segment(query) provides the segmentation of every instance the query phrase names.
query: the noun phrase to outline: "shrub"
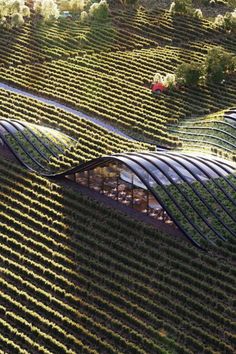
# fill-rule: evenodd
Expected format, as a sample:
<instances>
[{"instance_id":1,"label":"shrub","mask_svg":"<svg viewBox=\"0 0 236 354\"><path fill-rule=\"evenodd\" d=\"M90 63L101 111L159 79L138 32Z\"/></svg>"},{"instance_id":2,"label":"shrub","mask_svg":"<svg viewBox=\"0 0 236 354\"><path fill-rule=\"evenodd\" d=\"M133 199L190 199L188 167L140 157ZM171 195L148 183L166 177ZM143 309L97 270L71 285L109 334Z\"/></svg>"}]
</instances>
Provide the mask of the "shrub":
<instances>
[{"instance_id":1,"label":"shrub","mask_svg":"<svg viewBox=\"0 0 236 354\"><path fill-rule=\"evenodd\" d=\"M225 51L222 47L216 47L209 50L206 58L204 66L206 77L208 80L217 83L221 82L224 78L226 74L235 71L236 67L236 63L235 56Z\"/></svg>"},{"instance_id":2,"label":"shrub","mask_svg":"<svg viewBox=\"0 0 236 354\"><path fill-rule=\"evenodd\" d=\"M178 83L189 85L193 85L193 86L198 84L201 76L202 74L202 67L197 63L182 63L182 64L178 66L176 73L176 79Z\"/></svg>"}]
</instances>

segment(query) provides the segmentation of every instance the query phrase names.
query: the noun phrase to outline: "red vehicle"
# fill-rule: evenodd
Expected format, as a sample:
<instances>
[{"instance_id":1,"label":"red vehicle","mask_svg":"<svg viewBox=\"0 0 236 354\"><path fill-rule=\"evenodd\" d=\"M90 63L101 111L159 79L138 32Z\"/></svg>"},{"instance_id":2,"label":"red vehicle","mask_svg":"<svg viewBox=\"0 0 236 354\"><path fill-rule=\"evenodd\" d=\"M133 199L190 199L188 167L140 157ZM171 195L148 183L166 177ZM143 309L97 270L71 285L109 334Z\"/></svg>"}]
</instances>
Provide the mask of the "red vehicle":
<instances>
[{"instance_id":1,"label":"red vehicle","mask_svg":"<svg viewBox=\"0 0 236 354\"><path fill-rule=\"evenodd\" d=\"M177 83L174 87L170 88L162 83L161 82L153 83L149 81L144 81L144 87L151 89L153 95L158 95L165 92L167 93L172 91L173 90L177 91L181 89L181 86L178 84Z\"/></svg>"},{"instance_id":2,"label":"red vehicle","mask_svg":"<svg viewBox=\"0 0 236 354\"><path fill-rule=\"evenodd\" d=\"M160 82L154 83L146 81L145 83L144 81L144 86L149 89L151 89L152 93L155 94L159 94L163 92L168 91L168 87L164 85L164 84Z\"/></svg>"},{"instance_id":3,"label":"red vehicle","mask_svg":"<svg viewBox=\"0 0 236 354\"><path fill-rule=\"evenodd\" d=\"M168 87L163 84L160 82L152 84L151 83L151 88L150 86L152 93L159 94L169 89L168 88Z\"/></svg>"}]
</instances>

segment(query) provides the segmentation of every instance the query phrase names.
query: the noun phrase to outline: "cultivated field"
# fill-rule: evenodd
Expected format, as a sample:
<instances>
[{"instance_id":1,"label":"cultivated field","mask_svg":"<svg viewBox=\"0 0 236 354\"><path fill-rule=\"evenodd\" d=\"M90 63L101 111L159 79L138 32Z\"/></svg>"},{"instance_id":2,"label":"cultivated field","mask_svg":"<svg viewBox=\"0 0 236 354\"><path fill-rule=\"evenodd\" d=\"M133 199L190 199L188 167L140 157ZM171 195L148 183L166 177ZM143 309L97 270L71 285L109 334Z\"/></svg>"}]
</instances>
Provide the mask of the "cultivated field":
<instances>
[{"instance_id":1,"label":"cultivated field","mask_svg":"<svg viewBox=\"0 0 236 354\"><path fill-rule=\"evenodd\" d=\"M51 174L77 166L96 158L126 152L156 151L156 146L180 151L213 154L227 159L230 165L236 160L235 124L225 121L226 111L236 106L236 78L235 73L222 84L202 83L197 87L185 87L154 97L144 85L144 80L151 80L155 73L174 73L179 63L193 61L202 64L209 48L219 46L236 55L236 36L214 27L209 19L195 19L189 16L172 15L165 9L149 11L141 7L136 10L114 9L108 20L101 23L82 24L77 20L59 20L51 24L29 21L19 29L0 29L0 122L17 120L31 128L16 132L16 139L6 134L5 138L32 172L21 166L17 160L8 161L8 154L0 156L0 266L1 270L0 313L0 353L30 353L157 354L224 354L235 354L235 247L236 185L235 174L206 181L198 180L193 183L171 184L164 188L157 186L156 191L184 231L198 242L204 234L210 241L201 243L208 251L200 250L183 237L170 235L133 218L129 214L110 207L95 196L91 199L82 189L66 179L47 178L41 175L46 170ZM57 102L76 110L77 114L56 107ZM114 131L106 130L105 124L113 125ZM35 98L26 97L23 92L31 92ZM9 84L12 90L5 89L1 84ZM56 104L43 103L43 97ZM21 89L22 94L14 92L14 88ZM30 152L34 161L27 156L26 151ZM82 115L90 115L91 121ZM33 150L30 141L36 146Z\"/></svg>"},{"instance_id":2,"label":"cultivated field","mask_svg":"<svg viewBox=\"0 0 236 354\"><path fill-rule=\"evenodd\" d=\"M43 353L132 353L210 353L217 352L234 353L233 335L234 331L233 321L234 317L233 303L235 274L233 265L235 254L232 247L218 247L207 253L201 252L184 239L177 239L135 222L57 183L30 173L15 165L2 162L0 175L1 181L1 286L1 336L5 338L2 348L8 353L33 351Z\"/></svg>"}]
</instances>

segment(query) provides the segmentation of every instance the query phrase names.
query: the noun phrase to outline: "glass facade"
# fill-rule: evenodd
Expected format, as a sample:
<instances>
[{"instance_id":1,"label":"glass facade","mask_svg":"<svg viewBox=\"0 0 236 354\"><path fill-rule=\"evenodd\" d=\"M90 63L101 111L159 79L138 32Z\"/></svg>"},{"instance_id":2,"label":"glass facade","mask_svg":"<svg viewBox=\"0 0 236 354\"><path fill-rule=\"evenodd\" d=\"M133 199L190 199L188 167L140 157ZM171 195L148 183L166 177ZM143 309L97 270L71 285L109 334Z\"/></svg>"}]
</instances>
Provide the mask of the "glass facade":
<instances>
[{"instance_id":1,"label":"glass facade","mask_svg":"<svg viewBox=\"0 0 236 354\"><path fill-rule=\"evenodd\" d=\"M163 222L171 224L173 223L154 195L152 193L152 189L154 189L157 184L150 174L135 162L129 162L133 169L130 168L124 163L120 161L114 161L105 163L85 171L81 172L77 172L74 174L66 177L81 185L85 186L110 198L124 205ZM137 171L142 177L142 181L138 176L134 171ZM125 162L127 162L125 158L123 158Z\"/></svg>"},{"instance_id":2,"label":"glass facade","mask_svg":"<svg viewBox=\"0 0 236 354\"><path fill-rule=\"evenodd\" d=\"M234 173L236 167L228 162L222 162L216 159L210 159L206 157L164 152L144 152L142 153L133 153L119 154L92 161L92 163L82 167L87 170L80 172L81 168L78 167L78 172L67 176L76 182L108 197L126 206L158 220L175 225L166 211L168 204L166 198L173 204L173 202L185 218L185 212L179 204L178 199L172 192L177 191L184 202L188 203L189 201L185 188L181 188L180 184L184 183L198 199L199 195L193 184L197 182L205 186L207 180L225 177L230 173ZM164 191L165 200L161 200ZM199 215L199 211L193 210Z\"/></svg>"}]
</instances>

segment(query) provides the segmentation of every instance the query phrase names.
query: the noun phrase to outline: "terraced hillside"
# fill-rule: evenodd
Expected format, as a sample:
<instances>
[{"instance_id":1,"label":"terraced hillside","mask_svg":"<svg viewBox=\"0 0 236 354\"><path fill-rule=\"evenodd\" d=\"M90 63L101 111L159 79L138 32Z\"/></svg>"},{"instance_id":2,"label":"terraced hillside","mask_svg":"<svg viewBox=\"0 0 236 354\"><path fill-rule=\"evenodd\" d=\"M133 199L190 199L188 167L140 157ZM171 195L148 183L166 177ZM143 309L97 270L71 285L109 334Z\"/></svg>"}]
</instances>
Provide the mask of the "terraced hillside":
<instances>
[{"instance_id":1,"label":"terraced hillside","mask_svg":"<svg viewBox=\"0 0 236 354\"><path fill-rule=\"evenodd\" d=\"M108 167L108 163L125 163L129 171L134 173L133 180L135 176L144 183L143 187L148 190L148 200L152 195L155 199L151 205L156 205L156 210L147 203L147 209L151 209L154 214L160 214L160 206L166 212L168 216L192 243L199 247L207 248L212 244L221 244L223 240L234 244L236 217L236 202L234 197L236 193L236 187L234 171L236 166L225 160L178 153L173 153L165 151L149 152L129 152L107 156L103 156L97 159L93 158L86 163L81 163L66 168L57 163L59 157L64 160L70 150L74 151L81 143L56 130L18 121L5 119L0 121L0 138L10 151L23 166L44 176L51 177L69 176L72 180L76 181L76 174L86 171L91 174L91 170L98 168L94 182L95 189L101 185L100 193L104 194L104 183L116 184L115 199L119 201L118 180L124 181L124 167L118 172L116 181L112 182L111 175L114 176L115 170ZM103 183L99 183L99 169L107 163L108 172L102 172ZM132 191L124 193L130 195L134 207L134 195L135 185L133 181ZM88 188L91 184L89 175L86 179ZM107 195L113 190L108 188Z\"/></svg>"},{"instance_id":2,"label":"terraced hillside","mask_svg":"<svg viewBox=\"0 0 236 354\"><path fill-rule=\"evenodd\" d=\"M68 146L63 153L59 154L57 158L51 159L51 168L65 169L100 156L125 151L130 151L155 150L155 147L148 144L128 139L106 130L87 120L64 111L56 108L50 105L44 104L30 98L0 89L0 101L1 99L0 111L1 117L7 119L12 119L33 124L41 125L61 131L76 139L77 143L73 142L73 148L68 150ZM38 127L33 128L37 130Z\"/></svg>"},{"instance_id":3,"label":"terraced hillside","mask_svg":"<svg viewBox=\"0 0 236 354\"><path fill-rule=\"evenodd\" d=\"M220 46L232 53L236 54L236 36L215 28L208 19L198 20L188 16L171 16L168 11L162 9L150 11L141 7L137 10L113 10L110 18L102 23L82 24L78 21L59 20L51 24L29 21L19 29L0 29L0 133L5 135L0 140L0 283L0 353L83 354L124 354L201 354L235 354L235 255L236 177L230 166L230 174L222 175L235 160L235 124L227 118L236 105L236 77L233 75L220 85L202 84L198 87L183 87L179 90L155 97L143 86L144 80L151 80L156 71L162 74L174 72L179 63L192 61L202 63L209 48ZM186 235L202 245L205 251L196 247L180 234L169 234L134 218L128 208L122 212L114 208L97 194L65 178L49 178L39 175L46 170L50 174L77 166L103 156L127 154L131 158L142 159L157 151L157 146L179 149L176 153L159 151L160 171L166 161L175 160L179 168L173 163L171 168L182 182L156 186L155 190ZM4 139L31 170L24 169L3 144ZM218 155L229 161L209 156L188 156L189 151ZM196 162L203 178L193 171ZM34 93L35 99L24 94L25 91ZM23 90L22 94L14 93L14 87ZM181 150L186 162L177 156ZM174 182L173 174L167 181ZM210 169L215 178L211 179Z\"/></svg>"},{"instance_id":4,"label":"terraced hillside","mask_svg":"<svg viewBox=\"0 0 236 354\"><path fill-rule=\"evenodd\" d=\"M210 353L217 352L234 353L233 334L235 275L233 264L235 255L231 246L214 248L210 253L202 253L180 238L173 241L173 237L161 234L156 230L138 223L99 204L64 186L26 171L14 164L9 165L2 160L0 168L1 247L1 350L8 353L25 352L33 351L39 353L171 353Z\"/></svg>"},{"instance_id":5,"label":"terraced hillside","mask_svg":"<svg viewBox=\"0 0 236 354\"><path fill-rule=\"evenodd\" d=\"M46 46L50 52L50 58L45 58L35 63L28 60L10 65L2 65L0 79L35 92L48 96L111 122L121 127L134 136L166 146L174 146L179 145L177 137L169 132L166 125L176 123L183 118L215 111L233 106L235 102L236 86L234 76L221 87L217 85L203 85L198 88L185 88L171 95L164 95L156 100L143 85L143 80L151 79L156 72L165 73L175 71L177 65L184 61L195 61L201 63L209 48L220 45L235 53L235 38L213 28L209 20L197 21L187 17L178 16L173 19L167 11L149 14L146 10L141 10L137 13L115 14L111 22L100 25L99 29L87 28L88 37L83 34L86 43L85 48L77 42L85 28L77 26L73 38L76 43L72 47L70 32L63 32L64 25L57 25L48 32L49 42L45 41L43 34L37 34L36 43L40 54ZM112 31L124 31L128 32L132 47L122 35L111 36L107 27ZM98 48L91 37L91 33L96 35L104 46ZM30 33L30 28L25 28L22 33L14 36L27 37ZM59 54L57 58L53 57L51 52L56 50L60 53L63 46L64 54ZM123 41L123 47L116 46L116 40ZM21 51L18 59L21 60ZM106 29L106 35L102 32Z\"/></svg>"},{"instance_id":6,"label":"terraced hillside","mask_svg":"<svg viewBox=\"0 0 236 354\"><path fill-rule=\"evenodd\" d=\"M202 117L182 120L180 124L170 126L170 131L178 136L178 137L182 143L182 149L186 150L204 151L213 154L218 154L232 160L236 160L236 111L233 107L231 110L222 111Z\"/></svg>"}]
</instances>

